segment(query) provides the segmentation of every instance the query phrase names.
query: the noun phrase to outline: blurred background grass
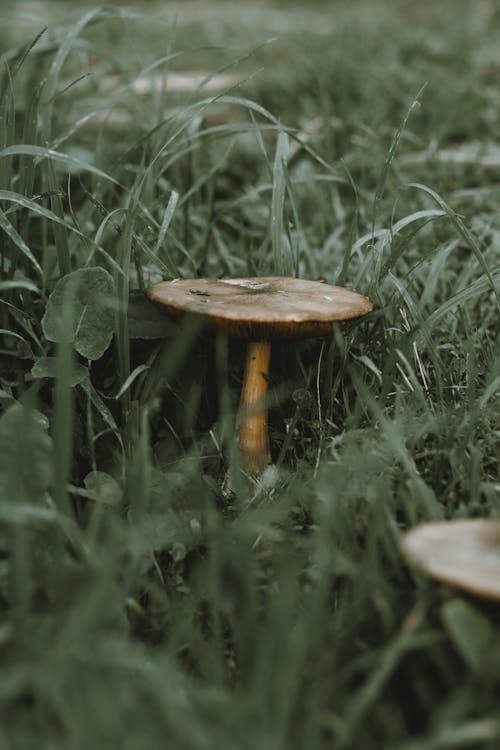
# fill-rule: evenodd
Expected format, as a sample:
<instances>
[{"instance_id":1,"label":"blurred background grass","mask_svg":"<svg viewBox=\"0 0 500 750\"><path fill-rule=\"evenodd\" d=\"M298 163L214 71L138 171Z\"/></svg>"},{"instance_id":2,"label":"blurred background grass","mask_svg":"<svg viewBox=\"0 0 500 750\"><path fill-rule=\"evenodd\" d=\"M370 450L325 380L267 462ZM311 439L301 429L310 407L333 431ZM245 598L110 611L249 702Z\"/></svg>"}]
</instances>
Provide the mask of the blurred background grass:
<instances>
[{"instance_id":1,"label":"blurred background grass","mask_svg":"<svg viewBox=\"0 0 500 750\"><path fill-rule=\"evenodd\" d=\"M327 748L414 750L498 747L499 610L429 584L406 569L396 547L402 531L422 520L499 514L500 363L498 313L500 262L498 217L500 14L494 2L338 2L112 4L100 9L78 3L2 4L0 139L0 359L0 647L2 651L0 746L7 748ZM233 343L170 324L148 307L142 291L155 278L273 274L277 248L301 277L337 282L371 296L377 308L371 318L343 337L274 349L271 390L271 447L278 474L259 484L237 479L231 494L226 487L244 351ZM208 79L197 91L174 92L167 74L202 70ZM310 133L305 148L274 166L279 132L294 144ZM224 72L238 77L217 94L210 89L209 77ZM272 226L282 226L281 244L273 249ZM156 83L147 94L136 89L137 80Z\"/></svg>"}]
</instances>

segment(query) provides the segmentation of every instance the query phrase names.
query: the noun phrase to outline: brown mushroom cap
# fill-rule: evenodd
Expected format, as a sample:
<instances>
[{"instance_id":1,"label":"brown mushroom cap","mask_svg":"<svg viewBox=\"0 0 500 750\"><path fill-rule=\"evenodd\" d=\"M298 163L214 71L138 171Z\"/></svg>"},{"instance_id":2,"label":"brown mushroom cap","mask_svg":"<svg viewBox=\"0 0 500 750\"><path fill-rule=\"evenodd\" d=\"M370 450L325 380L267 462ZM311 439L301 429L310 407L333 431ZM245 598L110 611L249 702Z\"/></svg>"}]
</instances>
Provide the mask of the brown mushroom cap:
<instances>
[{"instance_id":1,"label":"brown mushroom cap","mask_svg":"<svg viewBox=\"0 0 500 750\"><path fill-rule=\"evenodd\" d=\"M483 519L475 519L425 524L412 530L405 535L401 543L401 549L407 561L427 574L449 585L483 597L500 600L500 521Z\"/></svg>"},{"instance_id":2,"label":"brown mushroom cap","mask_svg":"<svg viewBox=\"0 0 500 750\"><path fill-rule=\"evenodd\" d=\"M203 316L207 325L223 330L230 335L248 340L267 340L275 338L299 338L328 336L331 332L333 321L344 325L370 312L374 308L369 299L359 294L337 286L288 277L255 277L224 280L202 279L185 279L155 284L148 292L149 298L171 315L176 316L188 313L197 316Z\"/></svg>"}]
</instances>

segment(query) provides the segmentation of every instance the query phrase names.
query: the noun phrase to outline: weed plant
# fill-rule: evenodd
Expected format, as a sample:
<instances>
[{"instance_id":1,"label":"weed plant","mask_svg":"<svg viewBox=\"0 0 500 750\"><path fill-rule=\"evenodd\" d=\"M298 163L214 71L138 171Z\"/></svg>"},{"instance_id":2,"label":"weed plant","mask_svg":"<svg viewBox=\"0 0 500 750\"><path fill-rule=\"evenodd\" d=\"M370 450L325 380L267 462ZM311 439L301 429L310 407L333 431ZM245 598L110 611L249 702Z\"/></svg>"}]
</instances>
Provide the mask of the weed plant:
<instances>
[{"instance_id":1,"label":"weed plant","mask_svg":"<svg viewBox=\"0 0 500 750\"><path fill-rule=\"evenodd\" d=\"M494 2L353 2L262 5L185 3L176 18L159 5L97 8L24 2L2 11L0 94L0 712L0 747L6 750L175 749L494 750L500 744L500 626L499 609L438 587L408 570L397 551L401 532L424 520L499 515L500 375L500 222L499 218L500 14ZM259 482L236 480L230 493L225 479L234 455L234 420L244 352L233 342L169 321L147 303L143 290L157 278L259 275L280 272L344 285L371 296L376 311L356 329L328 340L274 349L270 440L277 473ZM167 85L145 95L135 92L133 80L172 70L199 69L236 72L243 80L222 93L171 93ZM287 152L301 130L320 115L320 129L292 160Z\"/></svg>"}]
</instances>

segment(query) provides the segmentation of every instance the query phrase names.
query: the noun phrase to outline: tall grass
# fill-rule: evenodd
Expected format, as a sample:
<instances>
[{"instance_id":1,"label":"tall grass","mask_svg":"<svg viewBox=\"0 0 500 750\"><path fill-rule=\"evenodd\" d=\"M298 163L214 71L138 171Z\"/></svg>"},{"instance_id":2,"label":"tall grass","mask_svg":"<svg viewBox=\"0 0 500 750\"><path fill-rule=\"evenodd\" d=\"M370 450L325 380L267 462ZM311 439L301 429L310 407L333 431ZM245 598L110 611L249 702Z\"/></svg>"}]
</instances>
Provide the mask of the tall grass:
<instances>
[{"instance_id":1,"label":"tall grass","mask_svg":"<svg viewBox=\"0 0 500 750\"><path fill-rule=\"evenodd\" d=\"M500 104L496 89L500 19L493 3L378 2L254 10L213 6L214 18L170 18L131 8L83 9L39 4L9 11L2 35L0 94L0 645L2 662L0 748L29 748L302 748L421 750L498 747L499 617L496 609L431 585L406 569L397 550L400 533L422 520L499 514L500 374L498 233L496 171L438 159L441 150L495 142ZM271 447L277 471L258 482L227 476L234 461L234 419L245 351L236 343L166 319L146 302L144 289L157 278L274 274L326 279L371 294L376 310L365 323L328 341L274 348L272 370ZM166 86L144 97L131 86L138 76L205 65L210 72L232 68L244 81L214 97L203 90L177 97ZM318 112L324 125L292 161L288 146Z\"/></svg>"}]
</instances>

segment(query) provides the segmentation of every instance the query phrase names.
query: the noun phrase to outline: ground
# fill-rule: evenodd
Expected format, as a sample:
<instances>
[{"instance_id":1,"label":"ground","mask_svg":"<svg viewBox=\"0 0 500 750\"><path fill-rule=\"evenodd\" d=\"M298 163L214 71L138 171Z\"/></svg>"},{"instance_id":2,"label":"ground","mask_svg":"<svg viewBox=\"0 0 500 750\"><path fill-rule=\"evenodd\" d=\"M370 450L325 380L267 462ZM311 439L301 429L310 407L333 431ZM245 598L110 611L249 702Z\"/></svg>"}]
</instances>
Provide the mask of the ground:
<instances>
[{"instance_id":1,"label":"ground","mask_svg":"<svg viewBox=\"0 0 500 750\"><path fill-rule=\"evenodd\" d=\"M500 399L498 171L500 167L500 14L493 2L334 1L310 3L112 3L101 9L83 3L17 3L4 10L0 35L0 338L0 647L2 664L0 746L7 748L179 748L415 750L495 749L499 742L499 607L429 581L406 565L398 546L405 531L424 521L499 516ZM270 432L273 467L259 482L239 473L234 429L245 347L168 320L148 304L143 291L157 278L268 276L284 268L292 275L346 286L372 298L375 312L357 326L325 340L274 346L270 387Z\"/></svg>"}]
</instances>

